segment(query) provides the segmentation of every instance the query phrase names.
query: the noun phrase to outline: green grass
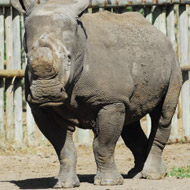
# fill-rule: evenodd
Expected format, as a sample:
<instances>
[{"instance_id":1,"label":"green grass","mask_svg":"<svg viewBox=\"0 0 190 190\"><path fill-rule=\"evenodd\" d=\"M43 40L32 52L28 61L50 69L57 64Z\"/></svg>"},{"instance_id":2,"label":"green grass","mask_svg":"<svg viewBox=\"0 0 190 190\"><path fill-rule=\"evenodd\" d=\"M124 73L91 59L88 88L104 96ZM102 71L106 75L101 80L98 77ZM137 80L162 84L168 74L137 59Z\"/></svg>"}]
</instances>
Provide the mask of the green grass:
<instances>
[{"instance_id":1,"label":"green grass","mask_svg":"<svg viewBox=\"0 0 190 190\"><path fill-rule=\"evenodd\" d=\"M167 175L170 177L185 178L190 178L190 166L185 166L187 167L182 167L176 168L174 167L170 173Z\"/></svg>"}]
</instances>

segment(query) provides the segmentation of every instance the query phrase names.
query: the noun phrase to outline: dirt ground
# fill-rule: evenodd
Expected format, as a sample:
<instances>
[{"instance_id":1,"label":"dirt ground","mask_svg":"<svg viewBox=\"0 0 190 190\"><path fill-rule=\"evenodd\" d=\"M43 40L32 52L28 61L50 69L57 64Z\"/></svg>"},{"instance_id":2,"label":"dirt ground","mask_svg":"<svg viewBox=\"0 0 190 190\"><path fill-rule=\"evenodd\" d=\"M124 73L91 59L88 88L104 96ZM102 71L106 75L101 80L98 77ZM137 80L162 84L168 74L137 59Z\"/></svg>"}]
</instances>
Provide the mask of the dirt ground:
<instances>
[{"instance_id":1,"label":"dirt ground","mask_svg":"<svg viewBox=\"0 0 190 190\"><path fill-rule=\"evenodd\" d=\"M20 151L4 150L0 150L0 190L34 189L50 189L55 183L54 175L55 177L58 173L59 169L59 164L55 153L52 147L50 145L46 146L42 146L35 148ZM147 190L190 190L190 178L177 179L176 177L167 177L161 180L130 179L124 179L124 184L121 186L93 186L93 179L96 172L96 167L91 147L77 146L78 156L77 171L81 184L79 188L74 188L77 190ZM173 144L171 145L167 145L164 151L164 159L166 167L169 173L173 167L177 167L190 166L190 144ZM125 175L130 168L133 167L133 157L131 153L123 144L119 144L116 148L115 157L118 168L125 178Z\"/></svg>"}]
</instances>

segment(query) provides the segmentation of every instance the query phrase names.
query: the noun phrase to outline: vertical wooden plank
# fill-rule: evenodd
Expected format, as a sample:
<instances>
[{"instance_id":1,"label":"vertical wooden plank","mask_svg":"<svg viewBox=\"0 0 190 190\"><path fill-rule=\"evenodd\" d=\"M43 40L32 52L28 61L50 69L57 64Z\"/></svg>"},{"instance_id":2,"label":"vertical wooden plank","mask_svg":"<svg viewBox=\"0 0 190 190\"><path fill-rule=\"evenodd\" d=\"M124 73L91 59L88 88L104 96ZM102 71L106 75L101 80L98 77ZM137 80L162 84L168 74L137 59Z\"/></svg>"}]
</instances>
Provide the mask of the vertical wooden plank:
<instances>
[{"instance_id":1,"label":"vertical wooden plank","mask_svg":"<svg viewBox=\"0 0 190 190\"><path fill-rule=\"evenodd\" d=\"M190 4L187 5L187 11L188 11L188 44L190 44ZM189 52L189 54L188 54L188 59L189 59L188 64L190 64L190 49L189 50L188 52ZM190 80L190 77L189 80ZM190 47L189 48L190 48Z\"/></svg>"},{"instance_id":2,"label":"vertical wooden plank","mask_svg":"<svg viewBox=\"0 0 190 190\"><path fill-rule=\"evenodd\" d=\"M171 132L169 140L172 142L178 142L181 138L180 134L179 136L178 123L178 118L177 117L178 113L177 115L178 111L177 113L178 108L177 107L174 115L172 119L171 126Z\"/></svg>"},{"instance_id":3,"label":"vertical wooden plank","mask_svg":"<svg viewBox=\"0 0 190 190\"><path fill-rule=\"evenodd\" d=\"M167 7L167 35L173 46L175 52L177 52L177 44L175 34L175 20L174 5L171 5Z\"/></svg>"},{"instance_id":4,"label":"vertical wooden plank","mask_svg":"<svg viewBox=\"0 0 190 190\"><path fill-rule=\"evenodd\" d=\"M10 144L13 141L14 137L14 124L13 105L13 88L12 79L7 79L6 82L6 121L6 134L7 140ZM6 38L6 61L7 59L6 69L12 69L13 65L13 42L12 23L12 8L7 7L6 10L5 22Z\"/></svg>"},{"instance_id":5,"label":"vertical wooden plank","mask_svg":"<svg viewBox=\"0 0 190 190\"><path fill-rule=\"evenodd\" d=\"M21 79L16 79L14 83L14 109L15 127L15 141L18 146L21 146L22 144L23 136L23 132L22 109L22 94ZM20 17L18 11L17 12L14 8L13 11L13 69L17 69L17 70L21 69L21 44L20 25Z\"/></svg>"},{"instance_id":6,"label":"vertical wooden plank","mask_svg":"<svg viewBox=\"0 0 190 190\"><path fill-rule=\"evenodd\" d=\"M147 114L146 117L146 135L148 138L151 132L151 125L152 127L151 119L149 114Z\"/></svg>"},{"instance_id":7,"label":"vertical wooden plank","mask_svg":"<svg viewBox=\"0 0 190 190\"><path fill-rule=\"evenodd\" d=\"M187 65L189 60L188 59L188 17L186 9L186 5L180 5L179 8L179 29L180 47L180 61L181 65ZM190 124L189 126L190 120L190 87L189 76L188 72L183 72L183 76L184 84L183 84L181 96L182 96L182 108L183 124L184 134L185 140L190 139Z\"/></svg>"},{"instance_id":8,"label":"vertical wooden plank","mask_svg":"<svg viewBox=\"0 0 190 190\"><path fill-rule=\"evenodd\" d=\"M5 136L4 121L4 79L0 78L0 142L1 144L4 143ZM0 40L1 38L0 43L0 69L4 69L4 31L5 33L4 28L4 8L2 7L0 7Z\"/></svg>"},{"instance_id":9,"label":"vertical wooden plank","mask_svg":"<svg viewBox=\"0 0 190 190\"><path fill-rule=\"evenodd\" d=\"M88 8L88 13L92 13L93 12L93 8Z\"/></svg>"},{"instance_id":10,"label":"vertical wooden plank","mask_svg":"<svg viewBox=\"0 0 190 190\"><path fill-rule=\"evenodd\" d=\"M175 18L174 9L174 5L171 5L167 7L167 35L173 46L175 52L177 53L177 44L175 36ZM176 109L176 111L173 117L171 125L171 130L170 141L179 141L177 140L181 137L179 137L178 128L178 119L177 117L178 113L177 114L178 109Z\"/></svg>"},{"instance_id":11,"label":"vertical wooden plank","mask_svg":"<svg viewBox=\"0 0 190 190\"><path fill-rule=\"evenodd\" d=\"M78 128L77 132L77 136L78 142L79 144L83 144L88 145L90 142L90 131L87 129L82 129Z\"/></svg>"},{"instance_id":12,"label":"vertical wooden plank","mask_svg":"<svg viewBox=\"0 0 190 190\"><path fill-rule=\"evenodd\" d=\"M31 112L31 109L27 102L26 105L26 134L26 140L29 146L30 145L35 145L36 139L36 131L35 122L33 116ZM24 42L24 35L25 31L24 24L24 17L22 14L21 19L21 28L22 44L22 61L23 63L22 67L25 68L27 63L26 52L25 54L23 42ZM24 99L25 101L25 96Z\"/></svg>"},{"instance_id":13,"label":"vertical wooden plank","mask_svg":"<svg viewBox=\"0 0 190 190\"><path fill-rule=\"evenodd\" d=\"M152 6L146 6L145 9L145 17L152 25Z\"/></svg>"},{"instance_id":14,"label":"vertical wooden plank","mask_svg":"<svg viewBox=\"0 0 190 190\"><path fill-rule=\"evenodd\" d=\"M161 6L155 6L154 10L153 11L153 22L154 26L164 33L165 35L166 33L166 7L164 6L165 7Z\"/></svg>"},{"instance_id":15,"label":"vertical wooden plank","mask_svg":"<svg viewBox=\"0 0 190 190\"><path fill-rule=\"evenodd\" d=\"M106 9L103 8L99 8L99 12L102 12Z\"/></svg>"},{"instance_id":16,"label":"vertical wooden plank","mask_svg":"<svg viewBox=\"0 0 190 190\"><path fill-rule=\"evenodd\" d=\"M32 115L31 110L28 104L27 105L27 114L26 118L27 124L27 143L30 145L34 145L35 143L36 134L35 125L34 119Z\"/></svg>"}]
</instances>

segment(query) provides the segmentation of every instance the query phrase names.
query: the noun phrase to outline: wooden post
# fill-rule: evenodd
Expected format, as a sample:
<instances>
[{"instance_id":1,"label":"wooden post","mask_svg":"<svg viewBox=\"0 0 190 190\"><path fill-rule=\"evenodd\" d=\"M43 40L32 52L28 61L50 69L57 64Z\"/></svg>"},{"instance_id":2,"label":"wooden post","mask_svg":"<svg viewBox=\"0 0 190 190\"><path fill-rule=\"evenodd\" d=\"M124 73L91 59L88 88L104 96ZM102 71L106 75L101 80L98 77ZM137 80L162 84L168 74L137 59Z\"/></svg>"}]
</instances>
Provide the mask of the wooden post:
<instances>
[{"instance_id":1,"label":"wooden post","mask_svg":"<svg viewBox=\"0 0 190 190\"><path fill-rule=\"evenodd\" d=\"M26 118L27 124L27 141L29 145L34 145L35 143L36 132L35 129L35 124L33 116L31 112L31 110L27 102L27 114Z\"/></svg>"},{"instance_id":2,"label":"wooden post","mask_svg":"<svg viewBox=\"0 0 190 190\"><path fill-rule=\"evenodd\" d=\"M175 52L177 53L177 45L175 35L175 18L174 9L174 5L171 5L167 7L167 35L170 40L170 41L172 44Z\"/></svg>"},{"instance_id":3,"label":"wooden post","mask_svg":"<svg viewBox=\"0 0 190 190\"><path fill-rule=\"evenodd\" d=\"M6 131L7 135L6 136L9 143L13 142L14 136L14 123L13 104L13 88L12 79L6 79L6 120ZM6 8L5 26L6 32L6 57L7 63L6 68L11 70L13 67L13 42L12 23L12 8L8 7L10 8Z\"/></svg>"},{"instance_id":4,"label":"wooden post","mask_svg":"<svg viewBox=\"0 0 190 190\"><path fill-rule=\"evenodd\" d=\"M4 143L5 134L4 123L4 79L0 78L0 143ZM2 7L0 7L0 39L1 37L0 44L0 69L4 69L4 8Z\"/></svg>"},{"instance_id":5,"label":"wooden post","mask_svg":"<svg viewBox=\"0 0 190 190\"><path fill-rule=\"evenodd\" d=\"M156 6L153 11L153 16L154 26L164 33L166 36L166 7L164 6L165 7L161 6Z\"/></svg>"},{"instance_id":6,"label":"wooden post","mask_svg":"<svg viewBox=\"0 0 190 190\"><path fill-rule=\"evenodd\" d=\"M167 7L167 35L173 46L175 52L177 53L177 45L175 35L175 18L174 9L174 5L171 5ZM176 141L180 138L178 132L178 122L177 113L178 109L177 108L173 117L171 125L172 127L171 126L171 131L170 140L172 141Z\"/></svg>"},{"instance_id":7,"label":"wooden post","mask_svg":"<svg viewBox=\"0 0 190 190\"><path fill-rule=\"evenodd\" d=\"M22 145L23 137L23 128L22 113L23 109L22 104L22 93L21 80L23 79L17 78L16 79L14 83L14 105L15 131L15 141L18 146L20 146ZM21 69L21 46L20 27L20 17L18 11L17 12L14 8L13 11L13 69Z\"/></svg>"},{"instance_id":8,"label":"wooden post","mask_svg":"<svg viewBox=\"0 0 190 190\"><path fill-rule=\"evenodd\" d=\"M87 129L82 129L78 128L77 132L77 136L78 142L79 144L83 144L88 145L90 142L90 131Z\"/></svg>"},{"instance_id":9,"label":"wooden post","mask_svg":"<svg viewBox=\"0 0 190 190\"><path fill-rule=\"evenodd\" d=\"M99 12L102 12L106 9L103 8L99 8Z\"/></svg>"},{"instance_id":10,"label":"wooden post","mask_svg":"<svg viewBox=\"0 0 190 190\"><path fill-rule=\"evenodd\" d=\"M151 119L149 114L147 114L146 117L146 134L147 138L150 136L152 125Z\"/></svg>"},{"instance_id":11,"label":"wooden post","mask_svg":"<svg viewBox=\"0 0 190 190\"><path fill-rule=\"evenodd\" d=\"M180 46L180 61L182 66L185 65L189 64L188 51L188 17L186 9L186 5L180 5L179 8L179 28ZM185 140L189 140L190 138L190 85L188 72L183 72L183 77L184 83L182 89L182 108L183 122L184 136Z\"/></svg>"},{"instance_id":12,"label":"wooden post","mask_svg":"<svg viewBox=\"0 0 190 190\"><path fill-rule=\"evenodd\" d=\"M146 6L145 9L145 17L152 25L152 7L150 6Z\"/></svg>"}]
</instances>

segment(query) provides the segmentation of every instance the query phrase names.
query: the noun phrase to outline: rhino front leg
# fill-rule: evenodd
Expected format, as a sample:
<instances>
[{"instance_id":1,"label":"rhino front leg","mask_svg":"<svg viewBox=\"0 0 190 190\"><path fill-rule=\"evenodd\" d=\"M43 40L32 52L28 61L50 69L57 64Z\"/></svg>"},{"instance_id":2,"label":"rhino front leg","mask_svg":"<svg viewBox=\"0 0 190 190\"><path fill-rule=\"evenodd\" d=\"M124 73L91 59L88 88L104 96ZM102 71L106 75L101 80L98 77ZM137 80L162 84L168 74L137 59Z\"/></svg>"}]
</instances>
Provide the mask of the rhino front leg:
<instances>
[{"instance_id":1,"label":"rhino front leg","mask_svg":"<svg viewBox=\"0 0 190 190\"><path fill-rule=\"evenodd\" d=\"M75 147L73 140L73 132L69 131L67 131L66 139L65 143L58 156L59 157L60 165L60 169L58 177L57 176L58 181L56 185L53 187L58 188L68 188L79 187L80 185L80 183L77 175L76 174L76 163L77 155Z\"/></svg>"},{"instance_id":2,"label":"rhino front leg","mask_svg":"<svg viewBox=\"0 0 190 190\"><path fill-rule=\"evenodd\" d=\"M108 105L104 107L100 111L98 115L97 122L97 129L95 132L95 136L93 144L93 148L96 162L97 166L97 173L94 180L94 184L97 185L119 185L123 184L123 179L116 167L114 159L114 152L116 143L121 134L122 129L124 124L125 116L125 107L124 105L119 103L120 104L116 104Z\"/></svg>"},{"instance_id":3,"label":"rhino front leg","mask_svg":"<svg viewBox=\"0 0 190 190\"><path fill-rule=\"evenodd\" d=\"M72 137L73 133L67 129L68 124L63 122L62 120L57 114L50 109L52 108L43 108L45 109L37 108L33 108L32 111L33 114L36 122L39 128L42 132L55 148L60 164L60 170L57 179L59 180L58 181L54 187L55 188L71 188L80 186L80 183L77 175L76 174L76 160L77 156L75 147L73 141Z\"/></svg>"}]
</instances>

